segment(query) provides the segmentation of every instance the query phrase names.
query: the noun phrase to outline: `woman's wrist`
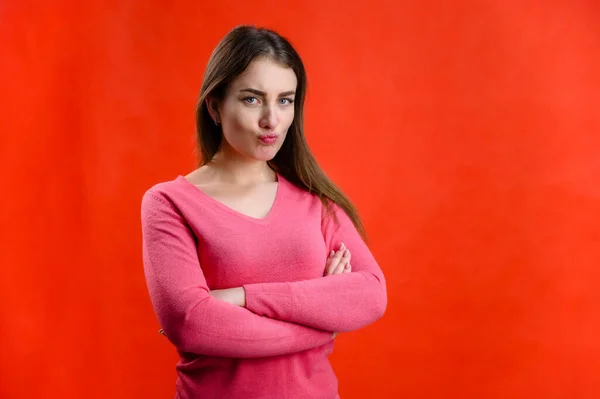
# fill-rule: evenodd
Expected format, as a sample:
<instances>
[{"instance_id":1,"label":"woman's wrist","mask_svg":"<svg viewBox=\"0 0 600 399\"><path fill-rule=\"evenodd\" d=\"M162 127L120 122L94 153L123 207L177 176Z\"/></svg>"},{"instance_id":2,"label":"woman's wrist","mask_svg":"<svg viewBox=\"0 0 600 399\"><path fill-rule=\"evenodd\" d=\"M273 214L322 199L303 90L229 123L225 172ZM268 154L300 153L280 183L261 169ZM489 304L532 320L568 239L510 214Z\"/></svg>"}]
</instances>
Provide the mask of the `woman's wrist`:
<instances>
[{"instance_id":1,"label":"woman's wrist","mask_svg":"<svg viewBox=\"0 0 600 399\"><path fill-rule=\"evenodd\" d=\"M242 287L238 287L233 289L236 290L236 305L240 306L241 307L246 307L246 296L245 289Z\"/></svg>"},{"instance_id":2,"label":"woman's wrist","mask_svg":"<svg viewBox=\"0 0 600 399\"><path fill-rule=\"evenodd\" d=\"M211 290L210 295L214 298L232 304L236 306L245 307L246 305L246 298L245 291L243 287L237 287L235 288L224 289L216 290Z\"/></svg>"}]
</instances>

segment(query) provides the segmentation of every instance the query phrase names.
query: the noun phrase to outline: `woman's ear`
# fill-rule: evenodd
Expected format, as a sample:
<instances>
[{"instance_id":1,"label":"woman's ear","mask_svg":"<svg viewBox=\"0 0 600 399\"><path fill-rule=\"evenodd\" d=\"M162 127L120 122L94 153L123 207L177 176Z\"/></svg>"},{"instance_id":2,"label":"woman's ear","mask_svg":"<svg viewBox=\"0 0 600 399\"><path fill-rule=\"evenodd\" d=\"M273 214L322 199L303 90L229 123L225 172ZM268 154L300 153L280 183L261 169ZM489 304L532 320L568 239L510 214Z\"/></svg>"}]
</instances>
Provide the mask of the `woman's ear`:
<instances>
[{"instance_id":1,"label":"woman's ear","mask_svg":"<svg viewBox=\"0 0 600 399\"><path fill-rule=\"evenodd\" d=\"M208 111L213 121L216 125L220 124L220 117L218 109L218 102L215 98L211 97L207 97L206 102Z\"/></svg>"}]
</instances>

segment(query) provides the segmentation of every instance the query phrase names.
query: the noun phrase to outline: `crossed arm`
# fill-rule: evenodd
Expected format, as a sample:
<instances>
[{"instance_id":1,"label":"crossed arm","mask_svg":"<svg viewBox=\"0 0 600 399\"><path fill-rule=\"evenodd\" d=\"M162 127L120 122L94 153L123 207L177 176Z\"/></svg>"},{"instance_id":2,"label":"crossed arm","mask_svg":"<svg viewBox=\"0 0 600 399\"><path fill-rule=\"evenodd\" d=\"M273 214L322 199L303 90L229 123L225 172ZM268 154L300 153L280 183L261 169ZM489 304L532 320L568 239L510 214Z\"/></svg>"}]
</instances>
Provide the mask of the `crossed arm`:
<instances>
[{"instance_id":1,"label":"crossed arm","mask_svg":"<svg viewBox=\"0 0 600 399\"><path fill-rule=\"evenodd\" d=\"M328 248L338 248L342 245L352 249L352 273L338 273L315 279L294 282L249 284L213 295L233 304L244 307L259 315L329 331L344 332L359 329L375 321L384 314L387 303L387 296L385 278L373 256L349 218L342 209L334 205L333 209L340 223L334 223L333 218L327 218L323 221L322 230Z\"/></svg>"},{"instance_id":2,"label":"crossed arm","mask_svg":"<svg viewBox=\"0 0 600 399\"><path fill-rule=\"evenodd\" d=\"M177 209L159 194L148 191L142 199L142 224L144 271L152 303L165 335L181 351L212 356L244 358L263 357L293 353L321 346L333 339L331 331L346 331L360 327L379 318L385 309L386 297L383 276L362 240L355 231L364 248L352 251L354 273L346 273L293 283L248 284L243 287L246 307L237 307L211 296L199 263L194 237ZM323 227L329 249L338 242L331 234L340 232L348 246L358 244L355 237L342 228L343 222L338 229L325 222Z\"/></svg>"},{"instance_id":3,"label":"crossed arm","mask_svg":"<svg viewBox=\"0 0 600 399\"><path fill-rule=\"evenodd\" d=\"M350 262L351 256L350 252L343 243L337 252L332 250L326 262L324 275L334 275L351 272L351 266ZM236 306L246 307L246 295L244 287L235 287L237 288L219 289L215 289L210 291L211 296Z\"/></svg>"}]
</instances>

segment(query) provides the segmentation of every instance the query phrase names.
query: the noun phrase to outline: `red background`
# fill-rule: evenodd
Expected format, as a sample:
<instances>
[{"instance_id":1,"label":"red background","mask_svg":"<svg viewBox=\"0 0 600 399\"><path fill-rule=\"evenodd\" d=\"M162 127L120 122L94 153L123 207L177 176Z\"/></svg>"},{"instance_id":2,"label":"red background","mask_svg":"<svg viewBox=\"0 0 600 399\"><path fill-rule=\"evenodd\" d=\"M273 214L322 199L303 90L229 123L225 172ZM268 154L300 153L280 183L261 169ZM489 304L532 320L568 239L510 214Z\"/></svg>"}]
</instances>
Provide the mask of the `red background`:
<instances>
[{"instance_id":1,"label":"red background","mask_svg":"<svg viewBox=\"0 0 600 399\"><path fill-rule=\"evenodd\" d=\"M339 376L341 398L599 398L600 390L600 6L595 1L371 1L367 2L179 1L5 1L0 4L0 104L1 115L0 177L0 296L0 398L166 398L174 396L175 350L159 335L142 274L139 208L142 193L151 185L194 169L194 108L207 58L219 39L236 24L250 23L273 28L292 40L305 61L309 76L306 130L309 143L324 169L355 201L371 236L370 246L388 277L389 305L384 319L360 331L339 335L332 361Z\"/></svg>"}]
</instances>

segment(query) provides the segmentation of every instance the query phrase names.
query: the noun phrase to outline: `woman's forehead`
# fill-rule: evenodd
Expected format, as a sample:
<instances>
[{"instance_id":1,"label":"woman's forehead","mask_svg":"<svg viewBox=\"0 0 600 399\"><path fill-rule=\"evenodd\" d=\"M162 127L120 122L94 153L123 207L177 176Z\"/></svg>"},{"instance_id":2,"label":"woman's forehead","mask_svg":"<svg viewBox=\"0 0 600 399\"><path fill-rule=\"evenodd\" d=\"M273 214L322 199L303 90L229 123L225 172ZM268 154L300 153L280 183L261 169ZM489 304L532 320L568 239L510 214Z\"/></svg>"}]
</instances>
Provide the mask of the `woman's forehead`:
<instances>
[{"instance_id":1,"label":"woman's forehead","mask_svg":"<svg viewBox=\"0 0 600 399\"><path fill-rule=\"evenodd\" d=\"M291 90L295 90L297 83L297 79L293 70L267 58L260 58L251 62L247 69L232 82L232 86L237 90L246 88L250 88L266 92L283 92Z\"/></svg>"}]
</instances>

